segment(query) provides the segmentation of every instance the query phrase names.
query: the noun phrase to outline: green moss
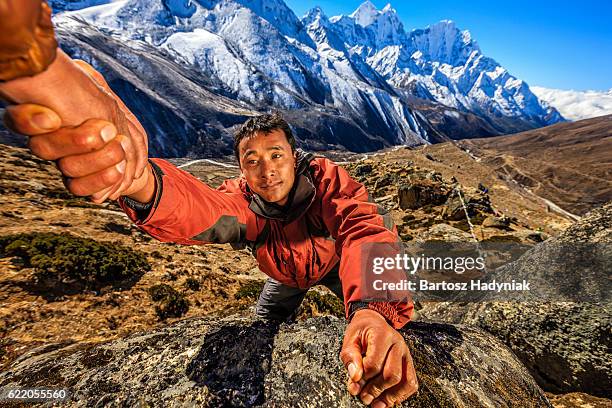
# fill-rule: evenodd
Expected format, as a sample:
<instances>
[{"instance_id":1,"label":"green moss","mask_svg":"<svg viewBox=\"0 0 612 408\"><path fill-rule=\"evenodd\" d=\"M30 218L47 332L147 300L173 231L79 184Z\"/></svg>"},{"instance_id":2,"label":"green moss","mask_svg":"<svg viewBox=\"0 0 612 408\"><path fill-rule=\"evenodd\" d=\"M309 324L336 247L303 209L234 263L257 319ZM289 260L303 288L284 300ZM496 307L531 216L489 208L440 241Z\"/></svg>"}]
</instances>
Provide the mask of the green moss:
<instances>
[{"instance_id":1,"label":"green moss","mask_svg":"<svg viewBox=\"0 0 612 408\"><path fill-rule=\"evenodd\" d=\"M343 302L335 295L326 293L321 293L313 290L309 290L302 305L303 313L310 316L325 314L332 315L339 317L345 317L345 310Z\"/></svg>"},{"instance_id":2,"label":"green moss","mask_svg":"<svg viewBox=\"0 0 612 408\"><path fill-rule=\"evenodd\" d=\"M170 317L180 317L187 313L189 306L188 300L179 292L167 284L159 284L151 287L148 290L152 300L159 303L155 307L155 311L160 320L164 320Z\"/></svg>"},{"instance_id":3,"label":"green moss","mask_svg":"<svg viewBox=\"0 0 612 408\"><path fill-rule=\"evenodd\" d=\"M152 251L149 255L156 259L163 259L164 257L161 253L160 251L156 250Z\"/></svg>"},{"instance_id":4,"label":"green moss","mask_svg":"<svg viewBox=\"0 0 612 408\"><path fill-rule=\"evenodd\" d=\"M68 233L29 233L4 236L0 236L0 257L16 257L20 258L24 266L34 268L39 276L48 277L53 277L59 281L68 280L79 283L90 289L96 288L122 280L141 276L146 271L151 269L143 253L133 250L115 242L100 242L92 239L78 237Z\"/></svg>"},{"instance_id":5,"label":"green moss","mask_svg":"<svg viewBox=\"0 0 612 408\"><path fill-rule=\"evenodd\" d=\"M239 300L244 299L257 299L262 290L265 283L264 281L251 281L242 285L234 295L235 299Z\"/></svg>"}]
</instances>

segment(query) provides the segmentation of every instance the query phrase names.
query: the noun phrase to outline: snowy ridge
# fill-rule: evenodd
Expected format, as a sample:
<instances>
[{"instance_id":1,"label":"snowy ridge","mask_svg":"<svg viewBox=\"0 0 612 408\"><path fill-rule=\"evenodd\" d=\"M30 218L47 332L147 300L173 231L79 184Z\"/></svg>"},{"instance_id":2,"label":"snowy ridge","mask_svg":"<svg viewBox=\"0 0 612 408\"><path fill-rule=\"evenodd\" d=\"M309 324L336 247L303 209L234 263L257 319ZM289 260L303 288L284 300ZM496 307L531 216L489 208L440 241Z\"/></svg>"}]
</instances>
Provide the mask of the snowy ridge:
<instances>
[{"instance_id":1,"label":"snowy ridge","mask_svg":"<svg viewBox=\"0 0 612 408\"><path fill-rule=\"evenodd\" d=\"M203 1L168 5L169 1L151 0L129 0L117 10L114 4L59 15L56 20L62 22L71 17L78 17L98 27L102 27L128 39L143 41L164 50L177 60L195 66L210 79L217 82L234 97L265 109L271 106L289 110L317 106L342 112L348 117L361 122L366 117L364 131L385 139L388 144L416 144L426 142L427 133L409 107L391 88L384 79L355 54L345 48L337 49L321 47L311 36L317 27L306 27L281 0L224 0L207 2ZM335 46L341 46L341 39L337 39ZM187 9L192 14L185 18Z\"/></svg>"},{"instance_id":2,"label":"snowy ridge","mask_svg":"<svg viewBox=\"0 0 612 408\"><path fill-rule=\"evenodd\" d=\"M369 138L384 140L384 145L428 143L457 137L456 133L448 136L440 123L447 123L450 129L458 129L450 122L474 124L469 137L513 132L547 125L564 120L557 111L540 101L530 90L527 84L511 75L493 59L484 56L469 32L459 30L452 21L445 20L421 30L406 32L396 12L390 4L379 10L368 0L351 14L328 18L320 8L314 8L300 20L282 0L124 0L117 2L80 0L80 4L107 4L59 14L54 19L67 25L71 17L77 17L113 36L148 44L161 50L175 60L198 70L226 95L264 110L274 107L286 110L310 110L330 113L356 123ZM414 110L411 105L415 97L430 103L427 114ZM340 144L348 135L339 135L330 129L325 137ZM443 119L432 117L435 106L446 105L438 110Z\"/></svg>"},{"instance_id":3,"label":"snowy ridge","mask_svg":"<svg viewBox=\"0 0 612 408\"><path fill-rule=\"evenodd\" d=\"M566 118L574 121L612 114L612 88L607 91L593 91L595 90L581 91L552 89L534 86L530 88L539 98L557 109Z\"/></svg>"},{"instance_id":4,"label":"snowy ridge","mask_svg":"<svg viewBox=\"0 0 612 408\"><path fill-rule=\"evenodd\" d=\"M483 55L478 45L469 32L459 30L453 21L445 20L421 30L415 30L405 33L394 10L388 5L381 11L376 10L370 2L366 2L350 16L336 16L329 19L332 24L328 28L339 36L346 32L345 41L352 50L364 57L369 65L379 73L393 86L400 89L408 89L413 95L438 102L465 112L473 112L481 116L490 117L497 115L525 120L534 127L549 125L564 120L555 110L541 103L524 82L512 76L494 60Z\"/></svg>"}]
</instances>

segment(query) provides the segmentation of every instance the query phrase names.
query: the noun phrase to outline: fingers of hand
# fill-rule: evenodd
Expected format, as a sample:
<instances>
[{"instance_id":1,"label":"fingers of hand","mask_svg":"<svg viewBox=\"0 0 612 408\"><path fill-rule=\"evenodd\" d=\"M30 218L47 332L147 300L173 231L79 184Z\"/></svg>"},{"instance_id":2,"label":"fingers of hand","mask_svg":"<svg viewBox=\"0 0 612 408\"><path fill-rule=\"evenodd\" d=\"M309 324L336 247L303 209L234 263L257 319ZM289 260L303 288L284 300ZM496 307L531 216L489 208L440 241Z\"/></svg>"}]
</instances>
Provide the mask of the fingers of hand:
<instances>
[{"instance_id":1,"label":"fingers of hand","mask_svg":"<svg viewBox=\"0 0 612 408\"><path fill-rule=\"evenodd\" d=\"M136 164L135 167L135 174L137 178L141 177L147 163L148 155L148 148L146 131L133 113L128 108L120 98L107 86L107 90L115 100L121 112L127 120L127 124L131 143L134 147Z\"/></svg>"},{"instance_id":2,"label":"fingers of hand","mask_svg":"<svg viewBox=\"0 0 612 408\"><path fill-rule=\"evenodd\" d=\"M113 166L92 174L78 178L66 179L66 186L72 194L79 196L89 196L96 193L113 186L116 183L120 181L123 175L117 166Z\"/></svg>"},{"instance_id":3,"label":"fingers of hand","mask_svg":"<svg viewBox=\"0 0 612 408\"><path fill-rule=\"evenodd\" d=\"M95 151L100 149L116 136L116 130L113 124L106 121L95 119L91 119L76 127L63 127L53 132L41 135L31 137L29 141L29 147L35 155L47 160L55 160L72 155L78 155Z\"/></svg>"},{"instance_id":4,"label":"fingers of hand","mask_svg":"<svg viewBox=\"0 0 612 408\"><path fill-rule=\"evenodd\" d=\"M125 170L122 181L119 187L111 194L109 198L113 200L117 199L121 194L123 192L128 189L134 180L135 173L136 169L136 153L133 145L130 138L121 134L118 138L119 140L125 155Z\"/></svg>"},{"instance_id":5,"label":"fingers of hand","mask_svg":"<svg viewBox=\"0 0 612 408\"><path fill-rule=\"evenodd\" d=\"M364 379L369 380L379 375L383 369L386 357L393 344L393 341L391 337L385 333L378 334L373 331L369 331L367 338L367 344L366 353L363 359Z\"/></svg>"},{"instance_id":6,"label":"fingers of hand","mask_svg":"<svg viewBox=\"0 0 612 408\"><path fill-rule=\"evenodd\" d=\"M401 403L402 402L418 391L418 383L416 375L409 352L402 358L402 380L397 384L384 391L380 396L373 401L372 407L376 408L376 404L380 405L380 407L390 407L397 403Z\"/></svg>"},{"instance_id":7,"label":"fingers of hand","mask_svg":"<svg viewBox=\"0 0 612 408\"><path fill-rule=\"evenodd\" d=\"M135 152L135 174L137 178L141 177L146 166L148 155L147 136L143 127L132 112L128 108L125 104L111 89L108 85L103 76L90 65L84 61L80 60L74 60L89 76L93 78L95 82L106 90L115 100L121 112L127 119L130 136ZM122 186L121 190L125 189Z\"/></svg>"},{"instance_id":8,"label":"fingers of hand","mask_svg":"<svg viewBox=\"0 0 612 408\"><path fill-rule=\"evenodd\" d=\"M358 382L354 382L349 378L347 382L347 388L350 394L354 396L357 396L360 392L363 387L366 383L366 381L362 379Z\"/></svg>"},{"instance_id":9,"label":"fingers of hand","mask_svg":"<svg viewBox=\"0 0 612 408\"><path fill-rule=\"evenodd\" d=\"M344 339L344 343L340 354L340 358L347 370L350 378L353 382L359 382L362 378L363 374L362 351L359 336L347 333Z\"/></svg>"},{"instance_id":10,"label":"fingers of hand","mask_svg":"<svg viewBox=\"0 0 612 408\"><path fill-rule=\"evenodd\" d=\"M146 134L144 130L137 120L136 123L132 122L132 119L128 116L130 122L128 126L130 130L130 134L132 135L132 142L135 147L136 159L136 176L137 178L141 177L147 164L148 155L147 138Z\"/></svg>"},{"instance_id":11,"label":"fingers of hand","mask_svg":"<svg viewBox=\"0 0 612 408\"><path fill-rule=\"evenodd\" d=\"M19 105L14 105L7 107L4 117L5 126L17 133L29 136L39 135L57 130L61 125L61 119L54 111L43 106L34 104L23 104Z\"/></svg>"},{"instance_id":12,"label":"fingers of hand","mask_svg":"<svg viewBox=\"0 0 612 408\"><path fill-rule=\"evenodd\" d=\"M122 171L121 167L125 167L124 158L125 160L125 153L119 141L113 140L98 150L92 152L81 154L62 157L57 163L59 170L67 177L74 178L78 178L93 174L105 169L116 165L120 166L117 170Z\"/></svg>"},{"instance_id":13,"label":"fingers of hand","mask_svg":"<svg viewBox=\"0 0 612 408\"><path fill-rule=\"evenodd\" d=\"M113 190L117 188L119 184L119 182L113 186L109 187L91 195L90 197L91 201L97 204L103 203L110 195L113 191Z\"/></svg>"},{"instance_id":14,"label":"fingers of hand","mask_svg":"<svg viewBox=\"0 0 612 408\"><path fill-rule=\"evenodd\" d=\"M398 343L394 343L391 347L387 354L383 364L382 370L366 384L360 394L361 399L364 403L369 404L378 397L386 390L399 384L403 378L403 358L405 345Z\"/></svg>"}]
</instances>

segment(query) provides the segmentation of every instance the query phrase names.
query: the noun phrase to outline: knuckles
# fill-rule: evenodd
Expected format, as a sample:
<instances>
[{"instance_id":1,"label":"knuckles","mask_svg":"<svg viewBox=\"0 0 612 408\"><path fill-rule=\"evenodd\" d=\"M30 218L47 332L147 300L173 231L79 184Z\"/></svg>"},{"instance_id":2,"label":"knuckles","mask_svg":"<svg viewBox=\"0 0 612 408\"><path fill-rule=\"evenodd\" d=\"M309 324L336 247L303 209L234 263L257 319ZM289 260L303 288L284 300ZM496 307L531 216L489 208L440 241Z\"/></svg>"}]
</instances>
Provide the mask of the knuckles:
<instances>
[{"instance_id":1,"label":"knuckles","mask_svg":"<svg viewBox=\"0 0 612 408\"><path fill-rule=\"evenodd\" d=\"M346 364L346 362L350 361L351 357L351 354L349 350L343 349L340 353L340 360L344 363Z\"/></svg>"},{"instance_id":2,"label":"knuckles","mask_svg":"<svg viewBox=\"0 0 612 408\"><path fill-rule=\"evenodd\" d=\"M371 395L375 398L376 398L382 394L384 390L382 387L377 384L370 384L366 393Z\"/></svg>"},{"instance_id":3,"label":"knuckles","mask_svg":"<svg viewBox=\"0 0 612 408\"><path fill-rule=\"evenodd\" d=\"M70 193L71 193L76 196L86 196L87 194L84 190L84 186L83 186L79 183L77 179L67 179L65 183L66 187Z\"/></svg>"},{"instance_id":4,"label":"knuckles","mask_svg":"<svg viewBox=\"0 0 612 408\"><path fill-rule=\"evenodd\" d=\"M121 173L119 173L114 167L109 169L108 169L100 173L100 178L104 186L103 188L109 187L119 181L122 177Z\"/></svg>"},{"instance_id":5,"label":"knuckles","mask_svg":"<svg viewBox=\"0 0 612 408\"><path fill-rule=\"evenodd\" d=\"M88 176L85 178L80 178L70 179L67 181L66 186L71 193L77 196L87 196L109 187L110 187L120 180L122 176L114 167L104 170L92 176Z\"/></svg>"},{"instance_id":6,"label":"knuckles","mask_svg":"<svg viewBox=\"0 0 612 408\"><path fill-rule=\"evenodd\" d=\"M71 177L82 177L91 173L92 163L96 163L98 166L111 167L123 160L124 156L123 151L118 143L109 143L101 149L93 153L82 155L76 155L64 157L58 160L57 166L64 176Z\"/></svg>"},{"instance_id":7,"label":"knuckles","mask_svg":"<svg viewBox=\"0 0 612 408\"><path fill-rule=\"evenodd\" d=\"M364 370L370 377L372 374L376 374L382 371L382 363L380 362L364 361Z\"/></svg>"},{"instance_id":8,"label":"knuckles","mask_svg":"<svg viewBox=\"0 0 612 408\"><path fill-rule=\"evenodd\" d=\"M402 375L401 372L394 371L394 372L387 374L383 374L383 378L386 384L390 386L392 386L400 383L402 379Z\"/></svg>"},{"instance_id":9,"label":"knuckles","mask_svg":"<svg viewBox=\"0 0 612 408\"><path fill-rule=\"evenodd\" d=\"M95 132L91 129L84 129L79 131L73 131L72 140L73 146L77 147L82 153L94 151L102 147L103 146L103 142L100 136Z\"/></svg>"},{"instance_id":10,"label":"knuckles","mask_svg":"<svg viewBox=\"0 0 612 408\"><path fill-rule=\"evenodd\" d=\"M126 156L126 155L120 144L117 142L112 142L107 144L104 148L100 150L100 156L99 160L112 165L116 164L123 160Z\"/></svg>"}]
</instances>

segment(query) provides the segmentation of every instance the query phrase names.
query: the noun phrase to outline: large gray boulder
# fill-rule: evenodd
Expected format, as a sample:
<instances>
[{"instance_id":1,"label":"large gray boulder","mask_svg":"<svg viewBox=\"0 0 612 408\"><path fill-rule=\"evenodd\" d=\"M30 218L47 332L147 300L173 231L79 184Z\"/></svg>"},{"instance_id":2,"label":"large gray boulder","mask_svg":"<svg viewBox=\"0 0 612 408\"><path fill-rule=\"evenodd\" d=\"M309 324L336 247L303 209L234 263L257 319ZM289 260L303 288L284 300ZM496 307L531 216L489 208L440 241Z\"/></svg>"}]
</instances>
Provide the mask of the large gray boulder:
<instances>
[{"instance_id":1,"label":"large gray boulder","mask_svg":"<svg viewBox=\"0 0 612 408\"><path fill-rule=\"evenodd\" d=\"M31 351L15 361L9 370L0 374L0 386L44 387L64 387L74 391L69 400L56 404L60 406L162 407L183 406L211 407L234 406L290 407L358 407L363 405L346 391L346 372L338 358L346 322L334 317L320 317L289 325L276 325L258 320L235 316L222 319L206 318L186 319L160 329L101 344L89 345L81 344L46 346ZM420 385L419 393L401 406L409 407L552 407L545 396L523 365L499 340L479 329L443 324L412 322L402 332L412 353Z\"/></svg>"},{"instance_id":2,"label":"large gray boulder","mask_svg":"<svg viewBox=\"0 0 612 408\"><path fill-rule=\"evenodd\" d=\"M516 261L493 272L487 279L495 279L502 282L526 279L532 284L530 292L523 292L505 300L492 291L477 302L447 302L427 305L419 313L426 319L478 326L492 333L510 347L523 362L538 382L545 390L557 393L579 391L608 398L612 398L612 309L610 279L612 268L612 202L588 214L558 237L550 239L532 248Z\"/></svg>"}]
</instances>

